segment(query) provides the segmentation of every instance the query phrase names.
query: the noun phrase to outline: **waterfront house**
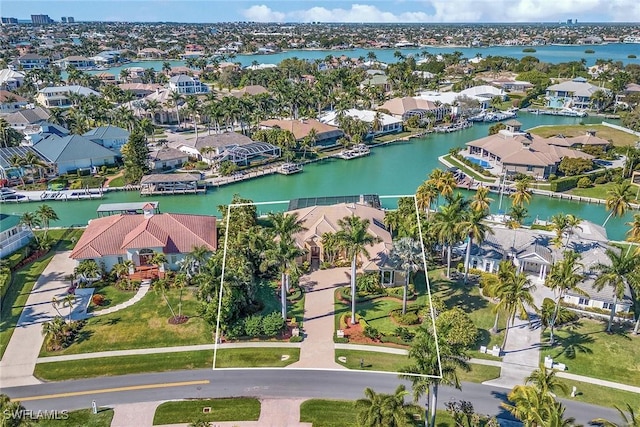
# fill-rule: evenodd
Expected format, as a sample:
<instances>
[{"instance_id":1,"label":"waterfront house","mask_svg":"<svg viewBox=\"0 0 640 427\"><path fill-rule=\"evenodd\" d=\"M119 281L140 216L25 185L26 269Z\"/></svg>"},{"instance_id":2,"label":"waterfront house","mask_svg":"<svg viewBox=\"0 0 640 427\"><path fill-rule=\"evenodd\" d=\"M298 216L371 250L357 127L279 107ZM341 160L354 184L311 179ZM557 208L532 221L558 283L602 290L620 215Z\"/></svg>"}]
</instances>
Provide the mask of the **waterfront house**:
<instances>
[{"instance_id":1,"label":"waterfront house","mask_svg":"<svg viewBox=\"0 0 640 427\"><path fill-rule=\"evenodd\" d=\"M28 101L27 99L21 96L5 90L0 90L0 114L9 114L25 108L27 107Z\"/></svg>"},{"instance_id":2,"label":"waterfront house","mask_svg":"<svg viewBox=\"0 0 640 427\"><path fill-rule=\"evenodd\" d=\"M32 109L23 109L7 115L3 118L9 123L9 126L16 130L21 131L31 125L38 124L46 121L50 116L49 111L41 107L37 107Z\"/></svg>"},{"instance_id":3,"label":"waterfront house","mask_svg":"<svg viewBox=\"0 0 640 427\"><path fill-rule=\"evenodd\" d=\"M20 71L27 71L35 69L44 69L48 68L49 62L49 58L39 55L31 53L26 54L22 55L9 63L9 68L13 70Z\"/></svg>"},{"instance_id":4,"label":"waterfront house","mask_svg":"<svg viewBox=\"0 0 640 427\"><path fill-rule=\"evenodd\" d=\"M148 203L143 209L143 214L120 214L92 219L69 256L78 262L90 259L105 267L109 272L115 264L130 260L133 264L132 273L136 270L155 270L156 274L163 272L164 266L159 268L150 263L155 253L165 253L168 269L177 270L182 259L196 247L204 247L211 251L215 251L217 246L216 233L216 218L212 216L168 213L157 214L152 204Z\"/></svg>"},{"instance_id":5,"label":"waterfront house","mask_svg":"<svg viewBox=\"0 0 640 427\"><path fill-rule=\"evenodd\" d=\"M506 93L502 88L498 88L494 86L488 85L481 85L475 86L460 91L460 96L466 96L478 98L489 101L494 98L498 98L503 102L506 98Z\"/></svg>"},{"instance_id":6,"label":"waterfront house","mask_svg":"<svg viewBox=\"0 0 640 427\"><path fill-rule=\"evenodd\" d=\"M138 58L151 59L161 59L167 56L166 52L160 49L154 48L144 48L140 50L139 50L137 54Z\"/></svg>"},{"instance_id":7,"label":"waterfront house","mask_svg":"<svg viewBox=\"0 0 640 427\"><path fill-rule=\"evenodd\" d=\"M86 70L94 68L96 64L95 60L82 56L75 55L66 57L56 62L63 71L71 67L75 68L79 70Z\"/></svg>"},{"instance_id":8,"label":"waterfront house","mask_svg":"<svg viewBox=\"0 0 640 427\"><path fill-rule=\"evenodd\" d=\"M149 166L152 171L164 171L182 167L182 165L188 161L189 155L185 152L174 148L164 147L159 150L151 151L149 154Z\"/></svg>"},{"instance_id":9,"label":"waterfront house","mask_svg":"<svg viewBox=\"0 0 640 427\"><path fill-rule=\"evenodd\" d=\"M0 258L4 259L6 257L25 246L30 242L33 236L32 232L28 227L21 224L19 216L2 213L0 213Z\"/></svg>"},{"instance_id":10,"label":"waterfront house","mask_svg":"<svg viewBox=\"0 0 640 427\"><path fill-rule=\"evenodd\" d=\"M312 129L315 129L316 135L316 146L325 147L333 146L337 144L337 140L343 136L344 132L337 127L329 125L315 119L301 119L297 120L291 119L270 119L259 122L260 129L271 129L276 128L285 129L291 131L297 141L301 141L308 136Z\"/></svg>"},{"instance_id":11,"label":"waterfront house","mask_svg":"<svg viewBox=\"0 0 640 427\"><path fill-rule=\"evenodd\" d=\"M349 110L344 111L345 116L351 117L363 121L369 125L369 132L370 136L375 137L387 134L402 132L403 124L401 119L392 116L384 113L368 110L349 109ZM336 111L330 111L319 117L320 121L327 124L338 127L339 123L338 116ZM375 129L373 125L377 120L379 128Z\"/></svg>"},{"instance_id":12,"label":"waterfront house","mask_svg":"<svg viewBox=\"0 0 640 427\"><path fill-rule=\"evenodd\" d=\"M97 96L101 96L101 94L92 89L78 85L68 85L64 86L59 86L47 87L40 90L36 96L35 100L41 105L48 108L54 107L63 108L67 108L72 106L71 94L75 94L81 96L88 96L92 95Z\"/></svg>"},{"instance_id":13,"label":"waterfront house","mask_svg":"<svg viewBox=\"0 0 640 427\"><path fill-rule=\"evenodd\" d=\"M613 303L613 293L610 287L606 287L601 291L595 291L592 286L598 272L593 268L600 263L607 264L609 261L605 254L606 249L610 249L605 228L587 221L582 221L570 236L563 235L563 243L567 242L565 247L557 248L554 244L555 233L546 231L520 228L514 230L499 226L492 226L493 232L479 245L475 241L471 249L470 267L487 272L497 272L500 261L509 260L514 263L518 270L527 274L534 283L543 284L555 262L562 259L562 250L569 249L580 254L581 272L584 277L578 286L587 296L571 291L564 296L564 301L580 308L596 308L610 310ZM623 298L617 302L616 312L628 312L633 305L630 290L626 289ZM463 257L466 249L464 245L456 249Z\"/></svg>"},{"instance_id":14,"label":"waterfront house","mask_svg":"<svg viewBox=\"0 0 640 427\"><path fill-rule=\"evenodd\" d=\"M35 167L32 165L24 165L16 166L13 162L14 158L24 159L28 153L31 153L44 164L49 163L48 160L41 155L30 146L18 146L16 147L4 147L0 148L0 179L7 180L9 184L14 185L21 183L22 180L28 181L32 181L42 173L43 169ZM44 173L50 173L55 169L51 164L44 168Z\"/></svg>"},{"instance_id":15,"label":"waterfront house","mask_svg":"<svg viewBox=\"0 0 640 427\"><path fill-rule=\"evenodd\" d=\"M593 159L594 157L586 153L561 146L563 140L557 137L548 139L536 135L521 131L521 124L515 120L505 122L506 128L495 134L466 143L468 150L462 151L463 155L467 154L474 158L486 161L494 167L497 173L505 173L510 176L520 173L526 174L538 179L546 179L552 174L556 174L558 167L563 157Z\"/></svg>"},{"instance_id":16,"label":"waterfront house","mask_svg":"<svg viewBox=\"0 0 640 427\"><path fill-rule=\"evenodd\" d=\"M59 174L76 171L82 169L90 169L104 165L114 165L116 158L116 154L112 151L89 139L89 138L79 135L70 135L63 137L52 135L35 144L32 148L36 151L49 162L56 165Z\"/></svg>"},{"instance_id":17,"label":"waterfront house","mask_svg":"<svg viewBox=\"0 0 640 427\"><path fill-rule=\"evenodd\" d=\"M246 136L235 132L225 132L220 134L203 135L194 140L186 140L178 145L178 149L186 153L210 164L217 163L227 160L234 162L238 165L247 166L251 161L265 157L278 158L281 153L280 147L264 142L257 142Z\"/></svg>"},{"instance_id":18,"label":"waterfront house","mask_svg":"<svg viewBox=\"0 0 640 427\"><path fill-rule=\"evenodd\" d=\"M607 93L611 92L608 89L599 87L587 82L585 78L581 77L577 77L571 80L549 86L546 90L547 107L552 108L575 108L580 109L599 108L599 105L593 105L592 97L595 92L601 90Z\"/></svg>"},{"instance_id":19,"label":"waterfront house","mask_svg":"<svg viewBox=\"0 0 640 427\"><path fill-rule=\"evenodd\" d=\"M21 72L8 69L2 69L0 72L0 89L4 90L13 91L20 87L24 82L25 74Z\"/></svg>"},{"instance_id":20,"label":"waterfront house","mask_svg":"<svg viewBox=\"0 0 640 427\"><path fill-rule=\"evenodd\" d=\"M436 121L442 120L446 114L450 113L450 107L419 97L404 97L400 98L392 98L381 105L377 110L387 111L392 115L405 121L413 116L417 116L421 119L425 118L429 115L433 115Z\"/></svg>"},{"instance_id":21,"label":"waterfront house","mask_svg":"<svg viewBox=\"0 0 640 427\"><path fill-rule=\"evenodd\" d=\"M92 141L115 152L119 156L121 153L122 146L127 143L131 133L127 130L113 125L107 125L91 129L83 135Z\"/></svg>"},{"instance_id":22,"label":"waterfront house","mask_svg":"<svg viewBox=\"0 0 640 427\"><path fill-rule=\"evenodd\" d=\"M210 92L208 86L201 82L200 82L198 78L185 75L176 75L178 76L171 77L169 81L169 90L183 94L198 94Z\"/></svg>"},{"instance_id":23,"label":"waterfront house","mask_svg":"<svg viewBox=\"0 0 640 427\"><path fill-rule=\"evenodd\" d=\"M366 246L367 256L361 259L362 271L369 272L380 272L381 282L384 286L400 286L405 282L403 273L394 269L389 263L389 253L392 247L392 238L390 233L384 225L384 211L367 205L363 203L342 203L328 206L315 205L287 212L289 214L298 214L298 219L305 229L293 236L295 244L301 249L305 251L305 255L298 262L308 261L312 266L318 266L327 260L325 251L322 242L322 234L327 233L335 233L340 231L339 220L352 215L369 221L368 233L378 238L380 241L372 246Z\"/></svg>"},{"instance_id":24,"label":"waterfront house","mask_svg":"<svg viewBox=\"0 0 640 427\"><path fill-rule=\"evenodd\" d=\"M162 89L162 85L158 84L132 83L122 83L117 86L124 91L129 91L134 94L136 98L140 99L159 91Z\"/></svg>"},{"instance_id":25,"label":"waterfront house","mask_svg":"<svg viewBox=\"0 0 640 427\"><path fill-rule=\"evenodd\" d=\"M22 132L25 134L23 144L31 146L44 139L52 135L55 135L61 137L67 136L70 132L65 128L59 125L47 122L40 122L42 123L27 126Z\"/></svg>"}]
</instances>

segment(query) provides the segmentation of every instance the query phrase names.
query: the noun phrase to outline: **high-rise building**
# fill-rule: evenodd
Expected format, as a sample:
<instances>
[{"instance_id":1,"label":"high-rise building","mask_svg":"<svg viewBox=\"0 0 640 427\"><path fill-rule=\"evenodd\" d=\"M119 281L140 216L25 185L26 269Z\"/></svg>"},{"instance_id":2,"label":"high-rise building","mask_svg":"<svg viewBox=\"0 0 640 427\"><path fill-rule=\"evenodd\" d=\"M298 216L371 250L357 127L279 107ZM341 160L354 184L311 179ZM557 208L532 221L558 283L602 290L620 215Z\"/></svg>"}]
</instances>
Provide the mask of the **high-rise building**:
<instances>
[{"instance_id":1,"label":"high-rise building","mask_svg":"<svg viewBox=\"0 0 640 427\"><path fill-rule=\"evenodd\" d=\"M18 22L17 18L9 17L1 17L0 19L2 24L17 24Z\"/></svg>"},{"instance_id":2,"label":"high-rise building","mask_svg":"<svg viewBox=\"0 0 640 427\"><path fill-rule=\"evenodd\" d=\"M74 17L67 17L67 22L69 23L73 23L75 22Z\"/></svg>"},{"instance_id":3,"label":"high-rise building","mask_svg":"<svg viewBox=\"0 0 640 427\"><path fill-rule=\"evenodd\" d=\"M61 22L63 23L67 23L67 17L61 17Z\"/></svg>"},{"instance_id":4,"label":"high-rise building","mask_svg":"<svg viewBox=\"0 0 640 427\"><path fill-rule=\"evenodd\" d=\"M54 22L48 15L44 15L40 14L42 15L31 15L31 18L32 24L49 24Z\"/></svg>"}]
</instances>

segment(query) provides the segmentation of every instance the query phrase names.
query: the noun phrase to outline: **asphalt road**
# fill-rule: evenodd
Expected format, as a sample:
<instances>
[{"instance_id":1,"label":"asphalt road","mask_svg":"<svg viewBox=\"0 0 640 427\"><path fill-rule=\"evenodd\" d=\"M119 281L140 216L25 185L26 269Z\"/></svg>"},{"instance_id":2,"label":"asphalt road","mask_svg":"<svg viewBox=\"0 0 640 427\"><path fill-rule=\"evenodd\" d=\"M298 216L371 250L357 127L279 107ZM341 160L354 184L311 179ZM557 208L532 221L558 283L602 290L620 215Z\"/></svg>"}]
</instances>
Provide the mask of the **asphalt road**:
<instances>
[{"instance_id":1,"label":"asphalt road","mask_svg":"<svg viewBox=\"0 0 640 427\"><path fill-rule=\"evenodd\" d=\"M378 392L391 392L402 382L393 374L388 374L346 371L270 369L236 369L196 370L108 377L50 383L4 389L0 390L15 399L23 399L23 405L29 410L53 410L89 408L94 398L99 406L109 406L126 403L177 399L240 396L251 396L267 398L312 398L357 399L363 397L363 390L368 386ZM446 401L463 399L472 402L477 413L494 415L508 419L513 419L499 404L506 399L507 390L474 383L464 383L462 392L448 387L440 387L439 406L443 408ZM577 422L587 424L592 418L603 417L616 421L620 415L615 410L572 401L563 401L567 408L566 415L575 417Z\"/></svg>"}]
</instances>

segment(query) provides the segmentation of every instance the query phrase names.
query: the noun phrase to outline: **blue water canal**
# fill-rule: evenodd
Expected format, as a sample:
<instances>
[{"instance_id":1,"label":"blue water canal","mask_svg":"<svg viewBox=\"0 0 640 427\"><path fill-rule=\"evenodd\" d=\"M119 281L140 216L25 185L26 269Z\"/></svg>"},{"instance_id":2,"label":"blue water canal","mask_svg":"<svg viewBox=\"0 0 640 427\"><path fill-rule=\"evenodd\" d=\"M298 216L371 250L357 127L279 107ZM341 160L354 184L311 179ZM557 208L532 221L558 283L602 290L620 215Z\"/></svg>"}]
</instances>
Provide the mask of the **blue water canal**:
<instances>
[{"instance_id":1,"label":"blue water canal","mask_svg":"<svg viewBox=\"0 0 640 427\"><path fill-rule=\"evenodd\" d=\"M466 142L487 135L489 124L477 123L473 127L457 132L445 134L432 134L426 137L374 148L369 156L351 160L331 159L307 165L302 173L288 176L272 175L211 189L204 195L157 196L152 200L159 200L161 212L173 212L218 215L217 205L228 204L235 193L255 201L286 201L293 198L321 196L369 194L390 195L413 194L418 186L434 168L442 167L436 159L454 147L463 146ZM98 205L102 203L134 202L151 199L141 197L137 191L108 192L102 200L84 201L59 201L49 202L61 219L53 225L62 226L82 224L95 217ZM547 219L555 213L572 213L582 218L602 225L607 215L603 206L535 196L528 208L531 222L534 218ZM578 118L536 115L522 113L518 119L525 129L540 125L557 124L599 123L602 119L594 117ZM609 238L619 240L624 239L627 228L625 222L630 221L632 213L622 218L613 218L607 225ZM3 213L20 213L37 208L39 203L0 204ZM286 209L287 203L259 207L261 213ZM383 206L393 208L396 204L395 199L383 199ZM492 211L498 212L498 199L492 203ZM508 207L510 201L505 198L503 207Z\"/></svg>"}]
</instances>

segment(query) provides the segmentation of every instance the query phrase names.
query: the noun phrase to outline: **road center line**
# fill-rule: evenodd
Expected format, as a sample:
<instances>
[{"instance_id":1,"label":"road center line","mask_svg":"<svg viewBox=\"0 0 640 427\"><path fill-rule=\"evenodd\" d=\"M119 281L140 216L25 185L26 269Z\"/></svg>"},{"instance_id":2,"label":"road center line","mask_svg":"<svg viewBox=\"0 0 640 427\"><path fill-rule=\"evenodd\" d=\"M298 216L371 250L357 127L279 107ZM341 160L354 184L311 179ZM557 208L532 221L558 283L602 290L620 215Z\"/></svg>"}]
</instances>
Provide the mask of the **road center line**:
<instances>
[{"instance_id":1,"label":"road center line","mask_svg":"<svg viewBox=\"0 0 640 427\"><path fill-rule=\"evenodd\" d=\"M12 401L19 401L21 402L39 400L59 398L95 394L110 393L124 391L141 390L145 389L162 388L177 387L193 385L209 384L210 380L199 380L195 381L177 382L169 383L149 384L143 385L131 386L82 391L61 393L46 395L25 397L12 399Z\"/></svg>"}]
</instances>

